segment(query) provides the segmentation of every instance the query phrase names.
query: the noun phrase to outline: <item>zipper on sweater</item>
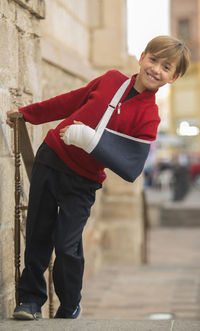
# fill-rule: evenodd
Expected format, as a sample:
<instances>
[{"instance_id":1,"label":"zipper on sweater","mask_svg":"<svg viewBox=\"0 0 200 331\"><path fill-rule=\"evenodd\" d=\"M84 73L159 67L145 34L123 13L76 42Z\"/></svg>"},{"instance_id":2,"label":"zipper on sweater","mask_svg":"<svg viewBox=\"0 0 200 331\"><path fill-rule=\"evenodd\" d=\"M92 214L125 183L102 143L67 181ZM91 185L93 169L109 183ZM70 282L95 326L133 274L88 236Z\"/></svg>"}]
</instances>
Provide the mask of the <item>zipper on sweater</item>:
<instances>
[{"instance_id":1,"label":"zipper on sweater","mask_svg":"<svg viewBox=\"0 0 200 331\"><path fill-rule=\"evenodd\" d=\"M118 103L117 109L117 113L119 116L120 113L121 103Z\"/></svg>"}]
</instances>

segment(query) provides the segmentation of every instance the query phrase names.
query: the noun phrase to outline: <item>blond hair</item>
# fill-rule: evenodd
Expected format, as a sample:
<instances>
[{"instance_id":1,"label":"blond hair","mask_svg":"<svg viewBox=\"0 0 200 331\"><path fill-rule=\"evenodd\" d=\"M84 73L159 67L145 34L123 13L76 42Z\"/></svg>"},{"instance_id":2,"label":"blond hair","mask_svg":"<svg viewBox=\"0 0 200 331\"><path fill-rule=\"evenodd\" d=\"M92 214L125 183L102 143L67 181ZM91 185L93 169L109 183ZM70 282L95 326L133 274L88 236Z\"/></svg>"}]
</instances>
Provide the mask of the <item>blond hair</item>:
<instances>
[{"instance_id":1,"label":"blond hair","mask_svg":"<svg viewBox=\"0 0 200 331\"><path fill-rule=\"evenodd\" d=\"M154 38L147 44L147 45L144 51L145 54L150 53L155 55L160 58L167 58L172 61L176 61L176 70L175 74L177 74L181 76L183 76L187 70L190 63L190 52L188 48L185 44L184 42L180 41L180 40L170 36L159 36Z\"/></svg>"}]
</instances>

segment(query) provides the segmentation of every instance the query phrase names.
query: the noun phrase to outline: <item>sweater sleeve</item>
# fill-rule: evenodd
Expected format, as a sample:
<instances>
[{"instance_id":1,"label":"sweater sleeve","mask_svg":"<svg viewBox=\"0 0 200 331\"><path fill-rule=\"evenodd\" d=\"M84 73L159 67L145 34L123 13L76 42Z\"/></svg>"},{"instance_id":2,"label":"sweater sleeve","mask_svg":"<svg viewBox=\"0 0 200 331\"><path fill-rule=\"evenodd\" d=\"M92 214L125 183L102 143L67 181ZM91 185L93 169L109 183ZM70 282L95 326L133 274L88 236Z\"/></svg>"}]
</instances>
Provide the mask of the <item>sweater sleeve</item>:
<instances>
[{"instance_id":1,"label":"sweater sleeve","mask_svg":"<svg viewBox=\"0 0 200 331\"><path fill-rule=\"evenodd\" d=\"M157 105L154 105L154 107L148 107L142 112L140 114L137 119L137 125L135 129L135 133L137 138L146 140L150 141L154 141L156 138L157 134L158 126L160 122L160 118L158 113L158 109Z\"/></svg>"},{"instance_id":2,"label":"sweater sleeve","mask_svg":"<svg viewBox=\"0 0 200 331\"><path fill-rule=\"evenodd\" d=\"M102 77L98 77L90 82L87 86L68 92L41 102L31 104L25 107L19 108L19 112L20 112L24 115L24 119L29 122L33 124L40 124L57 120L61 120L69 116L78 109L85 103L87 102L90 92L95 89L97 85L100 81Z\"/></svg>"}]
</instances>

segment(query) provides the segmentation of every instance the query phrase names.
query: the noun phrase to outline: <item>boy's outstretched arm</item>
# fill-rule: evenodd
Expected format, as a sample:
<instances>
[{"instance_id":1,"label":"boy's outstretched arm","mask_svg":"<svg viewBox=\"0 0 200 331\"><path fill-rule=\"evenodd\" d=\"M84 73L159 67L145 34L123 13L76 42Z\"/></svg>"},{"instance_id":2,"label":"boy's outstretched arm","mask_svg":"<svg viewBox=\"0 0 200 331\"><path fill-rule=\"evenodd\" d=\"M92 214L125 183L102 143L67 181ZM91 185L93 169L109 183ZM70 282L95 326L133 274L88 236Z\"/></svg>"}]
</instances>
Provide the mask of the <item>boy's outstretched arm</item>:
<instances>
[{"instance_id":1,"label":"boy's outstretched arm","mask_svg":"<svg viewBox=\"0 0 200 331\"><path fill-rule=\"evenodd\" d=\"M19 112L23 114L26 121L35 124L41 124L53 121L65 119L78 109L85 103L86 103L91 92L94 89L101 79L101 77L98 77L90 82L90 83L83 87L57 96L41 102L34 103L24 107L19 107Z\"/></svg>"}]
</instances>

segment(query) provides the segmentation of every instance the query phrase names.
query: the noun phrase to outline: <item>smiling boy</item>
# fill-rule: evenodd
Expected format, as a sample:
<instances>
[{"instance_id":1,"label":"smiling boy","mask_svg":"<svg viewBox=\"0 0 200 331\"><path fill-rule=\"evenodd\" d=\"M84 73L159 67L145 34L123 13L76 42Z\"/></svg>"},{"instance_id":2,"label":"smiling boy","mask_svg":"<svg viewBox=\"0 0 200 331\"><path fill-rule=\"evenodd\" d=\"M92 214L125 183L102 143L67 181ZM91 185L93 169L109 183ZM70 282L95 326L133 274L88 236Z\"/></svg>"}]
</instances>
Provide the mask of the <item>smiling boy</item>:
<instances>
[{"instance_id":1,"label":"smiling boy","mask_svg":"<svg viewBox=\"0 0 200 331\"><path fill-rule=\"evenodd\" d=\"M159 36L150 41L147 46L145 50L142 54L139 61L140 67L140 71L137 76L136 81L134 85L135 89L141 92L145 89L152 90L156 90L168 83L168 84L172 84L178 77L183 75L187 69L189 62L189 52L185 45L178 41L175 46L175 40L171 39L167 36Z\"/></svg>"},{"instance_id":2,"label":"smiling boy","mask_svg":"<svg viewBox=\"0 0 200 331\"><path fill-rule=\"evenodd\" d=\"M106 177L105 166L83 150L83 144L93 132L98 124L113 96L127 78L124 74L116 70L111 70L90 82L87 86L61 95L48 100L23 107L18 110L23 115L25 120L33 124L40 124L56 120L63 120L56 128L49 131L43 143L37 152L32 172L26 231L25 267L18 286L20 305L16 307L13 316L17 319L32 319L36 318L47 298L46 285L43 275L48 266L53 249L56 255L53 271L53 277L55 290L60 302L55 318L77 318L80 312L80 306L82 283L84 268L84 257L82 243L82 232L90 214L90 210L95 200L95 191L101 187ZM167 36L159 36L150 41L139 60L140 69L139 73L132 76L130 83L118 104L108 124L108 128L133 137L135 139L149 143L155 139L160 120L157 106L155 102L155 93L162 86L168 83L172 83L180 76L184 75L189 64L189 50L180 40ZM7 124L13 127L11 116L16 110L7 111Z\"/></svg>"}]
</instances>

